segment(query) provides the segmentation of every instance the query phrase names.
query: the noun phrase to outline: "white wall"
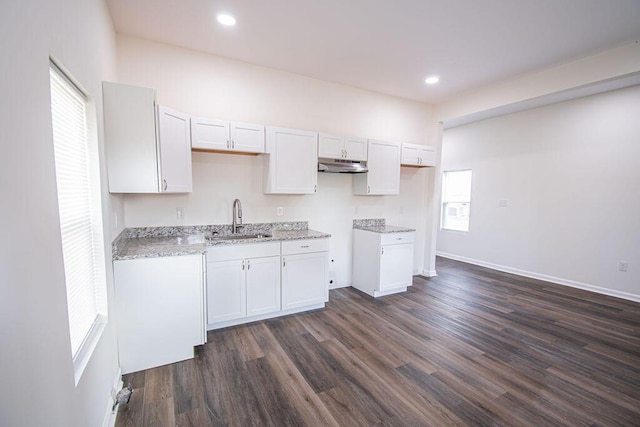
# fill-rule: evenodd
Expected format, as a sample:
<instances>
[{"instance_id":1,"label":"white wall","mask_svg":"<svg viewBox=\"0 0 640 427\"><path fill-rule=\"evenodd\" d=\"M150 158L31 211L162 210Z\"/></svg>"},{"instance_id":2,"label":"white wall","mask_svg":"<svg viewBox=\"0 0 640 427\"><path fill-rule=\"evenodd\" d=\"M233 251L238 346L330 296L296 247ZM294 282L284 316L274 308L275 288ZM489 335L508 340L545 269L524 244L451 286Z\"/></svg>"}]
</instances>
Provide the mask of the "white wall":
<instances>
[{"instance_id":1,"label":"white wall","mask_svg":"<svg viewBox=\"0 0 640 427\"><path fill-rule=\"evenodd\" d=\"M474 262L628 298L640 300L640 192L636 191L639 182L640 136L640 85L629 88L478 122L445 130L443 139L442 170L473 169L470 231L466 233L443 231L438 233L437 252ZM625 273L618 271L618 260L629 261L629 271ZM498 208L499 199L509 199L509 208Z\"/></svg>"},{"instance_id":2,"label":"white wall","mask_svg":"<svg viewBox=\"0 0 640 427\"><path fill-rule=\"evenodd\" d=\"M433 144L435 128L431 109L428 105L318 80L135 38L118 35L117 42L119 80L124 83L155 88L160 103L196 116L229 119L310 130L426 144ZM194 188L190 195L125 195L126 227L189 224L231 223L231 202L237 197L243 202L244 222L308 220L310 228L332 233L331 247L332 269L336 274L337 284L343 285L351 283L351 231L353 218L384 217L390 223L418 229L415 259L415 270L421 272L424 258L425 235L430 240L430 228L426 227L428 214L427 205L433 177L433 169L402 168L400 196L352 196L352 175L318 174L318 195L292 196L264 195L262 191L262 158L257 156L204 153L193 153ZM186 213L183 222L176 219L176 207L185 207ZM284 216L276 217L276 206L284 207Z\"/></svg>"},{"instance_id":3,"label":"white wall","mask_svg":"<svg viewBox=\"0 0 640 427\"><path fill-rule=\"evenodd\" d=\"M3 59L0 83L0 130L2 149L0 176L2 199L0 218L3 228L0 249L0 322L2 326L0 348L0 426L98 426L103 422L110 396L110 390L118 372L115 322L111 311L108 325L77 387L74 382L68 326L66 296L58 216L52 140L48 66L50 54L60 60L93 96L97 105L100 137L102 142L101 95L101 79L115 79L115 36L105 4L99 0L32 0L27 2L3 1L0 16L0 55ZM109 197L105 190L103 197L106 248L118 231L110 221L118 211L123 214L122 197ZM108 301L113 302L112 278L109 273Z\"/></svg>"}]
</instances>

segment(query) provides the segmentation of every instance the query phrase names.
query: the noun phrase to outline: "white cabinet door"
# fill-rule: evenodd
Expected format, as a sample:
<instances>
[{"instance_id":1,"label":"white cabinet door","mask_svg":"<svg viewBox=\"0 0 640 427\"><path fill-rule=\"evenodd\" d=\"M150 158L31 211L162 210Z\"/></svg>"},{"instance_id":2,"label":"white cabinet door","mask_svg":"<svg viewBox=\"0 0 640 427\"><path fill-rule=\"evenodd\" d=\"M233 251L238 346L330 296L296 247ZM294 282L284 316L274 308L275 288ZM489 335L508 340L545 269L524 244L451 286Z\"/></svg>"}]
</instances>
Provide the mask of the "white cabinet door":
<instances>
[{"instance_id":1,"label":"white cabinet door","mask_svg":"<svg viewBox=\"0 0 640 427\"><path fill-rule=\"evenodd\" d=\"M219 150L227 151L231 149L229 125L229 121L213 119L192 117L191 122L192 148L198 149Z\"/></svg>"},{"instance_id":2,"label":"white cabinet door","mask_svg":"<svg viewBox=\"0 0 640 427\"><path fill-rule=\"evenodd\" d=\"M380 261L380 283L379 285L380 291L412 285L413 259L413 243L404 244L384 245L381 248Z\"/></svg>"},{"instance_id":3,"label":"white cabinet door","mask_svg":"<svg viewBox=\"0 0 640 427\"><path fill-rule=\"evenodd\" d=\"M320 133L318 140L318 157L323 158L338 159L358 161L367 161L367 139L345 137L340 135L336 135Z\"/></svg>"},{"instance_id":4,"label":"white cabinet door","mask_svg":"<svg viewBox=\"0 0 640 427\"><path fill-rule=\"evenodd\" d=\"M402 143L402 156L401 165L416 166L419 164L419 146L415 144L410 144Z\"/></svg>"},{"instance_id":5,"label":"white cabinet door","mask_svg":"<svg viewBox=\"0 0 640 427\"><path fill-rule=\"evenodd\" d=\"M408 166L418 166L422 167L431 166L435 166L435 147L414 144L402 143L402 157L401 164Z\"/></svg>"},{"instance_id":6,"label":"white cabinet door","mask_svg":"<svg viewBox=\"0 0 640 427\"><path fill-rule=\"evenodd\" d=\"M224 120L204 118L198 118L192 117L191 122L192 148L204 150L241 152L254 153L263 153L265 143L264 126L255 124L235 122Z\"/></svg>"},{"instance_id":7,"label":"white cabinet door","mask_svg":"<svg viewBox=\"0 0 640 427\"><path fill-rule=\"evenodd\" d=\"M373 140L368 140L368 166L369 172L364 174L355 174L353 180L353 192L357 195L395 195L399 194L400 188L400 163L401 147L399 143Z\"/></svg>"},{"instance_id":8,"label":"white cabinet door","mask_svg":"<svg viewBox=\"0 0 640 427\"><path fill-rule=\"evenodd\" d=\"M193 357L193 347L204 343L203 290L203 267L201 255L187 255L183 256L164 257L114 261L115 301L119 358L123 373L129 373L188 359Z\"/></svg>"},{"instance_id":9,"label":"white cabinet door","mask_svg":"<svg viewBox=\"0 0 640 427\"><path fill-rule=\"evenodd\" d=\"M359 161L367 161L368 158L367 141L366 139L354 138L346 138L345 143L345 150L346 156L344 157L348 160Z\"/></svg>"},{"instance_id":10,"label":"white cabinet door","mask_svg":"<svg viewBox=\"0 0 640 427\"><path fill-rule=\"evenodd\" d=\"M318 139L318 157L322 158L339 159L344 159L345 155L344 146L345 140L344 136L328 134L324 133L320 133Z\"/></svg>"},{"instance_id":11,"label":"white cabinet door","mask_svg":"<svg viewBox=\"0 0 640 427\"><path fill-rule=\"evenodd\" d=\"M421 166L435 166L436 164L435 147L431 146L420 146L419 157Z\"/></svg>"},{"instance_id":12,"label":"white cabinet door","mask_svg":"<svg viewBox=\"0 0 640 427\"><path fill-rule=\"evenodd\" d=\"M317 146L318 134L314 132L280 128L271 127L267 129L267 146L265 159L264 194L313 194L317 192L317 174L318 150Z\"/></svg>"},{"instance_id":13,"label":"white cabinet door","mask_svg":"<svg viewBox=\"0 0 640 427\"><path fill-rule=\"evenodd\" d=\"M183 193L192 191L192 172L189 117L184 114L163 106L158 107L160 159L161 192L170 193Z\"/></svg>"},{"instance_id":14,"label":"white cabinet door","mask_svg":"<svg viewBox=\"0 0 640 427\"><path fill-rule=\"evenodd\" d=\"M280 256L246 259L246 293L247 317L259 315L279 311L281 306L280 283Z\"/></svg>"},{"instance_id":15,"label":"white cabinet door","mask_svg":"<svg viewBox=\"0 0 640 427\"><path fill-rule=\"evenodd\" d=\"M207 263L207 323L210 324L246 317L247 312L246 309L245 260L233 260L229 261L211 262Z\"/></svg>"},{"instance_id":16,"label":"white cabinet door","mask_svg":"<svg viewBox=\"0 0 640 427\"><path fill-rule=\"evenodd\" d=\"M328 282L327 278L328 260L328 252L317 252L311 253L288 255L282 257L282 309L287 310L326 302L328 299Z\"/></svg>"},{"instance_id":17,"label":"white cabinet door","mask_svg":"<svg viewBox=\"0 0 640 427\"><path fill-rule=\"evenodd\" d=\"M236 122L231 122L230 125L231 149L235 151L253 153L264 153L265 149L265 143L264 126L260 125Z\"/></svg>"}]
</instances>

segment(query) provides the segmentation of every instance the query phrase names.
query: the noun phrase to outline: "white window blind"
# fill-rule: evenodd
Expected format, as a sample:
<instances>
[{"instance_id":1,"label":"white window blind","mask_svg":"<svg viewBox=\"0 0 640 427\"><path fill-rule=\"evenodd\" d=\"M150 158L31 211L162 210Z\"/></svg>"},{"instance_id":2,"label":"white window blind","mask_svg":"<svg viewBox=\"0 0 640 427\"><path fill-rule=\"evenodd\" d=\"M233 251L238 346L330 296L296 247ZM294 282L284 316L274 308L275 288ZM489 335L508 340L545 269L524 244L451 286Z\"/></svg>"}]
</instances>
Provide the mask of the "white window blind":
<instances>
[{"instance_id":1,"label":"white window blind","mask_svg":"<svg viewBox=\"0 0 640 427\"><path fill-rule=\"evenodd\" d=\"M50 71L52 124L61 236L64 265L72 353L75 367L77 361L86 350L86 344L98 325L106 319L105 274L97 148L92 146L93 139L89 127L96 122L88 121L88 104L86 96L63 73L55 64L51 63Z\"/></svg>"}]
</instances>

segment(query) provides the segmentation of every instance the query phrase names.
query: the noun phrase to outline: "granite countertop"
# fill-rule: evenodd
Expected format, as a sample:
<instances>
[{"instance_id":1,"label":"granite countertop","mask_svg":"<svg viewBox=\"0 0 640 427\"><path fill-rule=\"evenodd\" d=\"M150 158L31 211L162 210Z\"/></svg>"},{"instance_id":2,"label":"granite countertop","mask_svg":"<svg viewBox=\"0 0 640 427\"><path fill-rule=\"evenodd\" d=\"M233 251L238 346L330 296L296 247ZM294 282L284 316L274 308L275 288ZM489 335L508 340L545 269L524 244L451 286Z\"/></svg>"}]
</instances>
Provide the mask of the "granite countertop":
<instances>
[{"instance_id":1,"label":"granite countertop","mask_svg":"<svg viewBox=\"0 0 640 427\"><path fill-rule=\"evenodd\" d=\"M241 235L264 233L272 234L270 237L224 240L225 236L232 235L230 225L187 226L183 227L150 227L125 229L114 241L112 245L112 254L113 260L120 260L205 253L209 246L259 243L290 240L329 238L330 234L308 229L307 222L288 222L286 223L269 223L247 224L236 234ZM211 240L207 237L215 237L215 240Z\"/></svg>"},{"instance_id":2,"label":"granite countertop","mask_svg":"<svg viewBox=\"0 0 640 427\"><path fill-rule=\"evenodd\" d=\"M392 233L411 232L416 230L411 228L397 226L387 225L385 219L353 219L353 228L356 229L374 232L379 233Z\"/></svg>"}]
</instances>

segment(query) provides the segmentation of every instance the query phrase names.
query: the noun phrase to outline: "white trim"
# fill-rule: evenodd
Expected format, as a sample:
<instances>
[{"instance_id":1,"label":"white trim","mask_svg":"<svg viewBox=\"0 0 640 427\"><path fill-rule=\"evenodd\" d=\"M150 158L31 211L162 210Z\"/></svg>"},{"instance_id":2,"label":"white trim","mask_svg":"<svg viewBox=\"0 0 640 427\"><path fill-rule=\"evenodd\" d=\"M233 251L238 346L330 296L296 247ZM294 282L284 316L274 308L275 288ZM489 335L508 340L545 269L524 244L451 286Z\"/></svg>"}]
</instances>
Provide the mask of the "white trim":
<instances>
[{"instance_id":1,"label":"white trim","mask_svg":"<svg viewBox=\"0 0 640 427\"><path fill-rule=\"evenodd\" d=\"M437 276L437 274L436 270L421 270L423 271L419 274L426 277L433 277Z\"/></svg>"},{"instance_id":2,"label":"white trim","mask_svg":"<svg viewBox=\"0 0 640 427\"><path fill-rule=\"evenodd\" d=\"M350 283L343 283L341 284L332 284L329 289L332 290L332 289L336 289L350 287L353 285Z\"/></svg>"},{"instance_id":3,"label":"white trim","mask_svg":"<svg viewBox=\"0 0 640 427\"><path fill-rule=\"evenodd\" d=\"M480 266L500 271L549 282L561 285L585 290L601 294L624 299L636 302L640 302L640 295L624 292L589 284L528 271L474 259L438 251L437 250L436 255L446 258Z\"/></svg>"},{"instance_id":4,"label":"white trim","mask_svg":"<svg viewBox=\"0 0 640 427\"><path fill-rule=\"evenodd\" d=\"M96 347L102 336L107 324L107 317L99 314L96 319L92 327L78 350L76 355L73 359L74 377L75 385L77 386L83 373L91 358Z\"/></svg>"},{"instance_id":5,"label":"white trim","mask_svg":"<svg viewBox=\"0 0 640 427\"><path fill-rule=\"evenodd\" d=\"M482 120L510 114L566 101L624 88L640 84L640 71L631 73L600 81L536 97L523 100L452 118L443 121L444 130Z\"/></svg>"},{"instance_id":6,"label":"white trim","mask_svg":"<svg viewBox=\"0 0 640 427\"><path fill-rule=\"evenodd\" d=\"M207 331L210 331L237 325L243 324L289 315L317 309L323 309L325 306L325 302L319 303L287 310L277 311L249 317L245 317L206 325Z\"/></svg>"},{"instance_id":7,"label":"white trim","mask_svg":"<svg viewBox=\"0 0 640 427\"><path fill-rule=\"evenodd\" d=\"M114 427L116 419L118 407L115 411L112 411L113 406L115 398L115 394L122 389L123 385L121 370L118 369L116 377L113 384L113 388L111 389L105 414L102 425L104 427Z\"/></svg>"}]
</instances>

